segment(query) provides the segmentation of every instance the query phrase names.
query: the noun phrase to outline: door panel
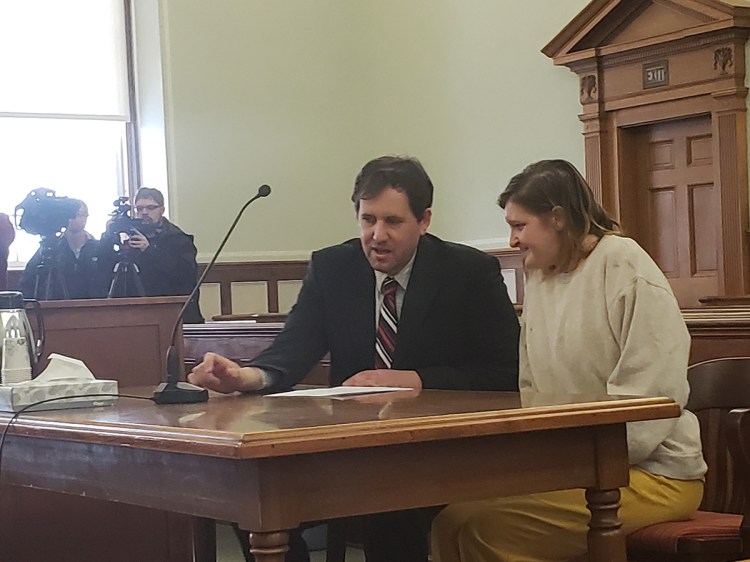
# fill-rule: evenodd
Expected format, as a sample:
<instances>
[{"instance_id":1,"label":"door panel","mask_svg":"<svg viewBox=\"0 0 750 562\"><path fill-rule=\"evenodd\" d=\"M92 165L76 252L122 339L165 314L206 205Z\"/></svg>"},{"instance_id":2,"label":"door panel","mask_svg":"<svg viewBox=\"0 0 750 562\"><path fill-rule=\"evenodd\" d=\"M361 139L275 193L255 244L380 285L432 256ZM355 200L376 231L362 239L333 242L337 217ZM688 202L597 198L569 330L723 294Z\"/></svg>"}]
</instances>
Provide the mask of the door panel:
<instances>
[{"instance_id":1,"label":"door panel","mask_svg":"<svg viewBox=\"0 0 750 562\"><path fill-rule=\"evenodd\" d=\"M649 194L649 222L648 227L650 231L659 232L659 236L655 237L651 244L651 255L668 278L679 277L679 250L677 236L675 190L673 185L657 189L650 189Z\"/></svg>"},{"instance_id":2,"label":"door panel","mask_svg":"<svg viewBox=\"0 0 750 562\"><path fill-rule=\"evenodd\" d=\"M623 207L628 210L627 233L638 241L654 259L669 280L681 306L696 306L700 297L718 294L719 242L718 230L719 202L714 183L711 124L709 115L690 119L658 123L632 129L627 136L630 147L626 153L635 160L624 164L633 167L634 174L633 189L624 196Z\"/></svg>"},{"instance_id":3,"label":"door panel","mask_svg":"<svg viewBox=\"0 0 750 562\"><path fill-rule=\"evenodd\" d=\"M690 231L692 255L691 271L692 275L702 275L715 276L718 270L717 239L718 233L715 227L717 210L713 206L715 196L713 184L690 185L690 217L692 218Z\"/></svg>"}]
</instances>

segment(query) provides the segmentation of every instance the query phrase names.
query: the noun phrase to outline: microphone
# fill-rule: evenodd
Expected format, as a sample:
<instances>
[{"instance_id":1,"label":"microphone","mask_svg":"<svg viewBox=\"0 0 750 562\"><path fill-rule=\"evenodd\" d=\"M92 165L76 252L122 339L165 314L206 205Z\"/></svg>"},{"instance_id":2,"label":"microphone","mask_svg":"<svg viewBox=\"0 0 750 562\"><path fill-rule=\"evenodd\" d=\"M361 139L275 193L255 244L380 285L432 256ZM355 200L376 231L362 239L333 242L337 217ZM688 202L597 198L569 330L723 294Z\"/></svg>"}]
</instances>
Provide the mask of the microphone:
<instances>
[{"instance_id":1,"label":"microphone","mask_svg":"<svg viewBox=\"0 0 750 562\"><path fill-rule=\"evenodd\" d=\"M166 382L158 385L153 395L153 400L158 404L180 404L205 402L209 399L207 390L192 384L179 380L182 372L182 367L175 340L177 331L185 312L191 301L195 298L197 291L214 264L247 207L259 198L267 197L271 192L271 188L265 184L260 186L257 193L241 208L209 263L204 270L180 311L171 332L170 343L167 353L167 367Z\"/></svg>"}]
</instances>

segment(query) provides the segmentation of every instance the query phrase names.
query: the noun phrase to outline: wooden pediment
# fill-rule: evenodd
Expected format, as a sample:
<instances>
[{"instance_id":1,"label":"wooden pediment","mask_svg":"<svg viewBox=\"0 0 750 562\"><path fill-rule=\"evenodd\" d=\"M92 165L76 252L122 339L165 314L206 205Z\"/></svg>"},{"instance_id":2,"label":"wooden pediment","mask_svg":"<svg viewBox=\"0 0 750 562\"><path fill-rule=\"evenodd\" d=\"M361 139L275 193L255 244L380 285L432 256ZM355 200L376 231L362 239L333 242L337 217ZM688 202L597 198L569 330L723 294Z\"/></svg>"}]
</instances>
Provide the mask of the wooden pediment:
<instances>
[{"instance_id":1,"label":"wooden pediment","mask_svg":"<svg viewBox=\"0 0 750 562\"><path fill-rule=\"evenodd\" d=\"M554 60L555 64L567 64L596 56L624 52L730 28L750 28L750 0L593 0L541 51Z\"/></svg>"}]
</instances>

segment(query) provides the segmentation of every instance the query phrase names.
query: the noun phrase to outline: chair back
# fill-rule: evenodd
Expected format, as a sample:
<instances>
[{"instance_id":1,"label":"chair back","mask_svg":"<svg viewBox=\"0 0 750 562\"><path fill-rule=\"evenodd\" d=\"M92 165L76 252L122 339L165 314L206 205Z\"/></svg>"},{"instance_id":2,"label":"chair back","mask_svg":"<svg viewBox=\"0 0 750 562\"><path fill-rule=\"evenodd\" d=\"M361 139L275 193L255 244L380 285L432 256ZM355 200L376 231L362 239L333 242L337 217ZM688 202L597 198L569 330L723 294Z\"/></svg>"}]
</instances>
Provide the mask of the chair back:
<instances>
[{"instance_id":1,"label":"chair back","mask_svg":"<svg viewBox=\"0 0 750 562\"><path fill-rule=\"evenodd\" d=\"M709 360L690 366L688 370L688 379L690 386L690 395L686 408L696 414L699 419L704 457L708 466L704 496L700 509L706 511L743 514L746 502L745 487L735 473L739 467L732 461L727 440L727 426L729 422L729 411L736 408L750 408L750 357L734 357Z\"/></svg>"},{"instance_id":2,"label":"chair back","mask_svg":"<svg viewBox=\"0 0 750 562\"><path fill-rule=\"evenodd\" d=\"M727 428L727 437L730 451L736 470L737 478L741 483L745 491L750 490L750 408L730 410ZM740 533L745 544L750 544L750 520L748 516L750 505L746 505L746 509L741 526Z\"/></svg>"}]
</instances>

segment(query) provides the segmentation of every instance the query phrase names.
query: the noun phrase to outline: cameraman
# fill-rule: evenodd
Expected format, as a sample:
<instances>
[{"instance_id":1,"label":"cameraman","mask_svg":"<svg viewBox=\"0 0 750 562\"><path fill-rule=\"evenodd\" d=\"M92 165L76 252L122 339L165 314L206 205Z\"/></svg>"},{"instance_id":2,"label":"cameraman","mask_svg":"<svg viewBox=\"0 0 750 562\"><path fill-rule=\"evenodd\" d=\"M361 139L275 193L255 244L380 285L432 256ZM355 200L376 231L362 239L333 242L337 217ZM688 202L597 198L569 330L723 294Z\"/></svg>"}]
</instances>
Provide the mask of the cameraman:
<instances>
[{"instance_id":1,"label":"cameraman","mask_svg":"<svg viewBox=\"0 0 750 562\"><path fill-rule=\"evenodd\" d=\"M8 216L4 213L0 213L0 290L4 290L7 289L7 272L9 252L9 248L15 237L15 230Z\"/></svg>"},{"instance_id":2,"label":"cameraman","mask_svg":"<svg viewBox=\"0 0 750 562\"><path fill-rule=\"evenodd\" d=\"M101 266L108 272L111 280L115 264L120 259L126 259L138 266L140 279L146 296L188 295L194 289L197 277L196 248L193 242L193 236L187 234L163 217L165 211L163 194L157 189L142 187L137 191L134 201L135 219L141 223L142 232L135 226L130 231L128 240L120 241L120 232L111 227L118 222L114 218L108 225L107 231L102 238ZM185 323L202 323L203 319L198 306L198 294L187 307L184 317ZM120 255L114 251L114 245L120 246Z\"/></svg>"},{"instance_id":3,"label":"cameraman","mask_svg":"<svg viewBox=\"0 0 750 562\"><path fill-rule=\"evenodd\" d=\"M74 299L103 298L106 294L104 282L98 267L99 242L85 230L89 214L86 203L79 200L72 200L79 204L75 217L70 219L64 232L59 236L54 255L54 265L67 291L67 298ZM40 266L43 260L41 247L28 262L19 282L19 287L26 298L40 298L35 292ZM56 286L57 280L53 278L52 283L53 293L42 297L48 300L65 298L61 287ZM41 278L40 283L45 281Z\"/></svg>"}]
</instances>

